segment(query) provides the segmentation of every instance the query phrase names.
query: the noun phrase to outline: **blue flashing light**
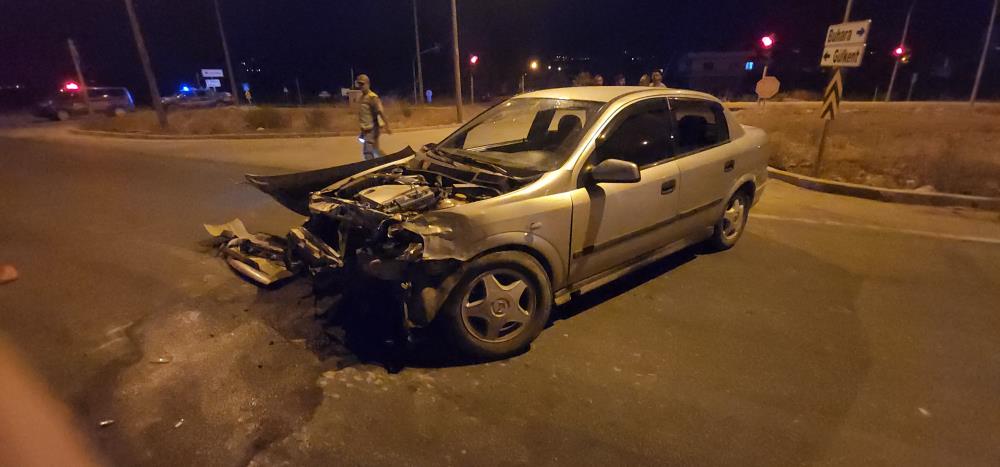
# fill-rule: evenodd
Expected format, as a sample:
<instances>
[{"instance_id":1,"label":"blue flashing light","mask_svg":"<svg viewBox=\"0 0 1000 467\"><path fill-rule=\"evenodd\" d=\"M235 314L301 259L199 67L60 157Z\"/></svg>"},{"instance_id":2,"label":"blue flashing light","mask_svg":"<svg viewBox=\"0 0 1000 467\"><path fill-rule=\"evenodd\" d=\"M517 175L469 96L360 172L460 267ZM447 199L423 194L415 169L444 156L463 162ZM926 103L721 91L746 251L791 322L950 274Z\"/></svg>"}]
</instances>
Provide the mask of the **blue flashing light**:
<instances>
[{"instance_id":1,"label":"blue flashing light","mask_svg":"<svg viewBox=\"0 0 1000 467\"><path fill-rule=\"evenodd\" d=\"M188 85L184 85L179 89L183 92L190 92L191 90L191 89Z\"/></svg>"},{"instance_id":2,"label":"blue flashing light","mask_svg":"<svg viewBox=\"0 0 1000 467\"><path fill-rule=\"evenodd\" d=\"M747 61L745 64L745 70L747 71L751 71L753 70L755 65L753 61Z\"/></svg>"}]
</instances>

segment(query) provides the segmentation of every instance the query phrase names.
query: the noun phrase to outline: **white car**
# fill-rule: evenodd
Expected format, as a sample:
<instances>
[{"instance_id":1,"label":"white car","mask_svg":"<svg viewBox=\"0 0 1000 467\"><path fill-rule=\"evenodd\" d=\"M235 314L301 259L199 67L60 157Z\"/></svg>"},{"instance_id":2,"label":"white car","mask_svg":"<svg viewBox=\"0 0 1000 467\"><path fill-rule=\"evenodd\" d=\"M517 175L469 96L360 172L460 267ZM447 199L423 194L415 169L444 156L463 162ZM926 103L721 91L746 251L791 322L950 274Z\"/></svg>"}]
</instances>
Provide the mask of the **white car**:
<instances>
[{"instance_id":1,"label":"white car","mask_svg":"<svg viewBox=\"0 0 1000 467\"><path fill-rule=\"evenodd\" d=\"M396 285L406 330L436 324L458 350L484 358L502 357L522 350L544 329L554 303L562 303L687 246L706 241L718 250L732 247L741 237L751 206L759 200L767 178L766 134L760 129L740 125L715 97L687 90L641 87L574 87L521 94L482 113L439 143L377 159L317 171L275 176L247 176L251 183L310 220L284 237L248 234L241 224L210 227L211 233L232 238L222 250L233 269L262 284L270 284L296 274L341 278L344 289L360 277L372 277Z\"/></svg>"}]
</instances>

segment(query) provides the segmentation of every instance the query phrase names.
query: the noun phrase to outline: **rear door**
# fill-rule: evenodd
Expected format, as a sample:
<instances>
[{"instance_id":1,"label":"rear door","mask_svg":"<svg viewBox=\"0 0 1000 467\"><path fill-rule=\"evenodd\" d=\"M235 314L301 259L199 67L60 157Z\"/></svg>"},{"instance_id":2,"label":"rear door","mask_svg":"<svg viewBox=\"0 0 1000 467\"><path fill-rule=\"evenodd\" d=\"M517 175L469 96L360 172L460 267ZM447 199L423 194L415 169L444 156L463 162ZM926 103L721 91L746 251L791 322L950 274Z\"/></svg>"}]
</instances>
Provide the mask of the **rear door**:
<instances>
[{"instance_id":1,"label":"rear door","mask_svg":"<svg viewBox=\"0 0 1000 467\"><path fill-rule=\"evenodd\" d=\"M673 156L673 147L670 142L670 118L666 98L640 100L621 111L604 130L586 163L592 166L606 159L620 159L636 163L640 167L641 179L638 183L590 183L585 170L576 190L572 192L573 212L570 271L569 280L573 283L615 267L669 242L675 238L668 224L676 216L678 208L676 192L679 183L677 164L669 159Z\"/></svg>"},{"instance_id":2,"label":"rear door","mask_svg":"<svg viewBox=\"0 0 1000 467\"><path fill-rule=\"evenodd\" d=\"M673 138L681 183L678 193L679 213L683 228L687 231L714 224L720 215L724 199L736 179L738 161L728 144L730 140L728 126L722 106L716 102L694 98L670 98L673 127Z\"/></svg>"}]
</instances>

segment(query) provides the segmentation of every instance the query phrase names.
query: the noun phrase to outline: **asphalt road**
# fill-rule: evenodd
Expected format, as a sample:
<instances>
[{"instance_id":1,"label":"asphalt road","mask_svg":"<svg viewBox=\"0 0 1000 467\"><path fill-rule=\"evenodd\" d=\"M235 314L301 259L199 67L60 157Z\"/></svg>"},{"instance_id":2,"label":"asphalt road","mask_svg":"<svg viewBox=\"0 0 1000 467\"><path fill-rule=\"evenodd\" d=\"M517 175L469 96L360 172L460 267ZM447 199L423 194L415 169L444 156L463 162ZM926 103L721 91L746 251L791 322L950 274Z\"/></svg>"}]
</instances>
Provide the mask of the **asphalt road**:
<instances>
[{"instance_id":1,"label":"asphalt road","mask_svg":"<svg viewBox=\"0 0 1000 467\"><path fill-rule=\"evenodd\" d=\"M315 301L303 280L274 290L261 290L237 278L205 245L201 224L240 217L253 229L281 233L301 220L239 181L243 172L280 172L281 159L255 154L252 167L190 146L183 157L172 157L172 147L155 143L87 144L64 140L0 139L0 262L16 263L22 279L0 288L0 328L75 412L81 428L112 463L120 465L787 465L997 465L1000 454L1000 216L961 209L897 206L814 193L774 182L751 218L747 233L735 249L716 255L687 250L556 310L556 319L527 353L505 361L475 364L452 361L431 349L406 359L380 348L377 333L334 325L328 301ZM293 143L273 151L296 152Z\"/></svg>"}]
</instances>

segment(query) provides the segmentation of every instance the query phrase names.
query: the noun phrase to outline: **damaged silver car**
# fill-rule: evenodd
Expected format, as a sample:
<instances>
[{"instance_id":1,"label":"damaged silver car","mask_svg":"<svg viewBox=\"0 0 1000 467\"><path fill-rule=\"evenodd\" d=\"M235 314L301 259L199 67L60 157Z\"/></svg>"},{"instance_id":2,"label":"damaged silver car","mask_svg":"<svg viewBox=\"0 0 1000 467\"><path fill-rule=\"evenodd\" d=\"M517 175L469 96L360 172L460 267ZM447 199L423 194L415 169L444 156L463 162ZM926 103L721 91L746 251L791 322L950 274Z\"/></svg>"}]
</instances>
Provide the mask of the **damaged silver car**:
<instances>
[{"instance_id":1,"label":"damaged silver car","mask_svg":"<svg viewBox=\"0 0 1000 467\"><path fill-rule=\"evenodd\" d=\"M759 199L766 180L766 136L762 130L738 124L718 100L708 95L685 90L626 87L577 87L522 94L485 111L439 143L373 160L315 171L275 176L247 176L249 182L309 220L283 237L248 232L239 222L209 227L210 233L228 239L222 250L232 268L265 286L301 273L325 284L343 284L360 275L387 281L398 291L405 326L409 329L436 325L458 350L484 358L504 357L523 349L542 332L554 303L560 304L689 245L705 241L718 250L732 247L742 235L750 208Z\"/></svg>"}]
</instances>

